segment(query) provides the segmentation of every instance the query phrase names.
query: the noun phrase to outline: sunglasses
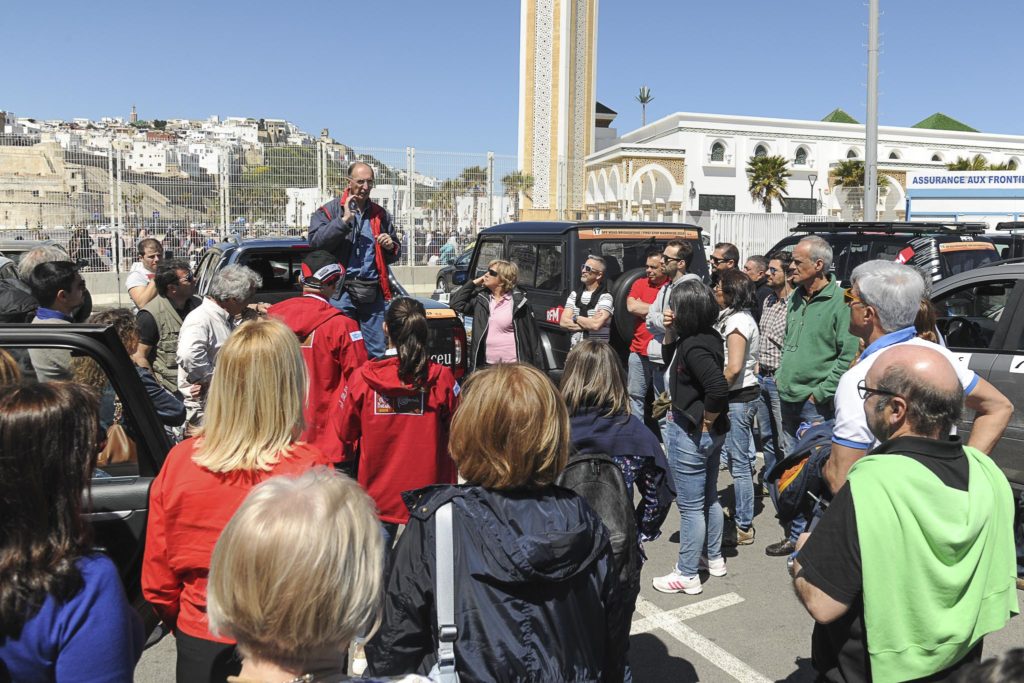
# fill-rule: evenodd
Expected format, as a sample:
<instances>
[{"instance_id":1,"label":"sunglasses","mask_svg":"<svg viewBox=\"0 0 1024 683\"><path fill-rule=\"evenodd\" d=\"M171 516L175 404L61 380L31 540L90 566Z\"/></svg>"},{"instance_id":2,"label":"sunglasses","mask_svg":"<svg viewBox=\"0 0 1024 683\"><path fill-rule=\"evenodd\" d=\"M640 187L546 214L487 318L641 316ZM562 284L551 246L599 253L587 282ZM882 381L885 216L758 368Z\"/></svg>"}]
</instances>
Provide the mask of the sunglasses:
<instances>
[{"instance_id":1,"label":"sunglasses","mask_svg":"<svg viewBox=\"0 0 1024 683\"><path fill-rule=\"evenodd\" d=\"M492 277L499 277L499 274L493 269L488 269L486 274Z\"/></svg>"},{"instance_id":2,"label":"sunglasses","mask_svg":"<svg viewBox=\"0 0 1024 683\"><path fill-rule=\"evenodd\" d=\"M604 271L596 269L586 264L582 265L582 272L600 274L604 272Z\"/></svg>"},{"instance_id":3,"label":"sunglasses","mask_svg":"<svg viewBox=\"0 0 1024 683\"><path fill-rule=\"evenodd\" d=\"M848 289L843 291L844 301L848 306L859 305L857 304L867 306L865 302L851 292L853 291Z\"/></svg>"},{"instance_id":4,"label":"sunglasses","mask_svg":"<svg viewBox=\"0 0 1024 683\"><path fill-rule=\"evenodd\" d=\"M902 397L900 394L886 390L869 387L866 383L866 379L859 381L857 387L859 396L862 400L866 400L873 394L894 397Z\"/></svg>"},{"instance_id":5,"label":"sunglasses","mask_svg":"<svg viewBox=\"0 0 1024 683\"><path fill-rule=\"evenodd\" d=\"M195 276L193 273L189 273L181 279L179 279L179 283L184 284L190 284L195 282Z\"/></svg>"},{"instance_id":6,"label":"sunglasses","mask_svg":"<svg viewBox=\"0 0 1024 683\"><path fill-rule=\"evenodd\" d=\"M720 257L711 256L710 259L711 263L716 266L726 262L733 261L733 259L719 258Z\"/></svg>"},{"instance_id":7,"label":"sunglasses","mask_svg":"<svg viewBox=\"0 0 1024 683\"><path fill-rule=\"evenodd\" d=\"M680 261L683 259L674 257L670 257L664 254L662 254L662 258L666 261Z\"/></svg>"}]
</instances>

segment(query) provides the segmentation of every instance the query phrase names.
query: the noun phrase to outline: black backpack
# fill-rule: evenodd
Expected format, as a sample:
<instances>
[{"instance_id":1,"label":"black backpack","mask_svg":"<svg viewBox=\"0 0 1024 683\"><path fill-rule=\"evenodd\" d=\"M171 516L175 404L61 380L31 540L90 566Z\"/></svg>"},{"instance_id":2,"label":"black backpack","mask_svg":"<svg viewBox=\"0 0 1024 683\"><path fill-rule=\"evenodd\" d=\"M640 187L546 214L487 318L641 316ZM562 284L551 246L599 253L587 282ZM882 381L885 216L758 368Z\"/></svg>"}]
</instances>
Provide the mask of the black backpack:
<instances>
[{"instance_id":1,"label":"black backpack","mask_svg":"<svg viewBox=\"0 0 1024 683\"><path fill-rule=\"evenodd\" d=\"M608 529L614 561L621 584L630 595L639 589L641 564L635 515L631 493L626 487L622 472L610 457L602 453L592 453L582 454L574 452L570 457L568 464L556 481L557 485L571 490L583 497Z\"/></svg>"}]
</instances>

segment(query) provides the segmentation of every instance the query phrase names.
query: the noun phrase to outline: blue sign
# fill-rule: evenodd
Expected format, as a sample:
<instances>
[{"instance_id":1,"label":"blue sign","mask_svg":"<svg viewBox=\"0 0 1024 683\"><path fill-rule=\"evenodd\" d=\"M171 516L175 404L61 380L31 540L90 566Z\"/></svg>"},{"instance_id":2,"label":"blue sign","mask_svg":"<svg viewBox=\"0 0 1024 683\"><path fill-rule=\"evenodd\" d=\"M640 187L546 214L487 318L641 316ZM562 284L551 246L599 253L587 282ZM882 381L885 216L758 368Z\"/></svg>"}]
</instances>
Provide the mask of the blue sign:
<instances>
[{"instance_id":1,"label":"blue sign","mask_svg":"<svg viewBox=\"0 0 1024 683\"><path fill-rule=\"evenodd\" d=\"M94 212L93 215L93 220L99 220L100 218L100 213L98 212Z\"/></svg>"}]
</instances>

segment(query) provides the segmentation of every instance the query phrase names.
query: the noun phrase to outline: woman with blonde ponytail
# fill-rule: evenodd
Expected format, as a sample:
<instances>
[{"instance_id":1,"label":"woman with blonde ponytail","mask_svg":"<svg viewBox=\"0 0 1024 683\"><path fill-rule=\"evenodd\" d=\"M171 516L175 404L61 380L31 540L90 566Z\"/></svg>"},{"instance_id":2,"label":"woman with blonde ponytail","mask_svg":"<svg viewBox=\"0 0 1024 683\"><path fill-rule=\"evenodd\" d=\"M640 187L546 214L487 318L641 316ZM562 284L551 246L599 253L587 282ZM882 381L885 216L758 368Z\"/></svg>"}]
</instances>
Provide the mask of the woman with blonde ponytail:
<instances>
[{"instance_id":1,"label":"woman with blonde ponytail","mask_svg":"<svg viewBox=\"0 0 1024 683\"><path fill-rule=\"evenodd\" d=\"M344 441L361 441L357 479L377 504L388 548L398 526L407 522L409 513L401 497L402 492L434 484L455 482L456 470L447 450L449 425L456 406L459 390L451 370L430 360L427 346L429 331L423 305L407 296L392 300L385 316L384 329L388 347L383 358L369 361L353 373L347 390L342 392L336 419L339 438Z\"/></svg>"}]
</instances>

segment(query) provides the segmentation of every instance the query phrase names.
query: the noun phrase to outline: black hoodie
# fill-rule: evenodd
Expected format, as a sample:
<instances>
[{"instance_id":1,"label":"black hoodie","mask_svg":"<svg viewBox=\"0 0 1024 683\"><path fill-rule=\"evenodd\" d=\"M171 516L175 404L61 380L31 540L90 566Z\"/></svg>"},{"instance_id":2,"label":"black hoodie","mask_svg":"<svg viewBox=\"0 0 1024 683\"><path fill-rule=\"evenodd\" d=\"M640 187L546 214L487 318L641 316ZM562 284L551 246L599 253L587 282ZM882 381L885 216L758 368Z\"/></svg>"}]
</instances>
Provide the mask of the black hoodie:
<instances>
[{"instance_id":1,"label":"black hoodie","mask_svg":"<svg viewBox=\"0 0 1024 683\"><path fill-rule=\"evenodd\" d=\"M455 552L455 611L458 636L455 645L457 670L464 681L622 681L629 625L621 610L621 598L606 528L582 498L570 491L551 486L538 491L498 491L469 485L432 487L405 494L411 513L409 524L397 544L388 581L381 629L366 647L371 675L394 675L413 672L426 674L436 659L434 512L445 503L453 500Z\"/></svg>"}]
</instances>

